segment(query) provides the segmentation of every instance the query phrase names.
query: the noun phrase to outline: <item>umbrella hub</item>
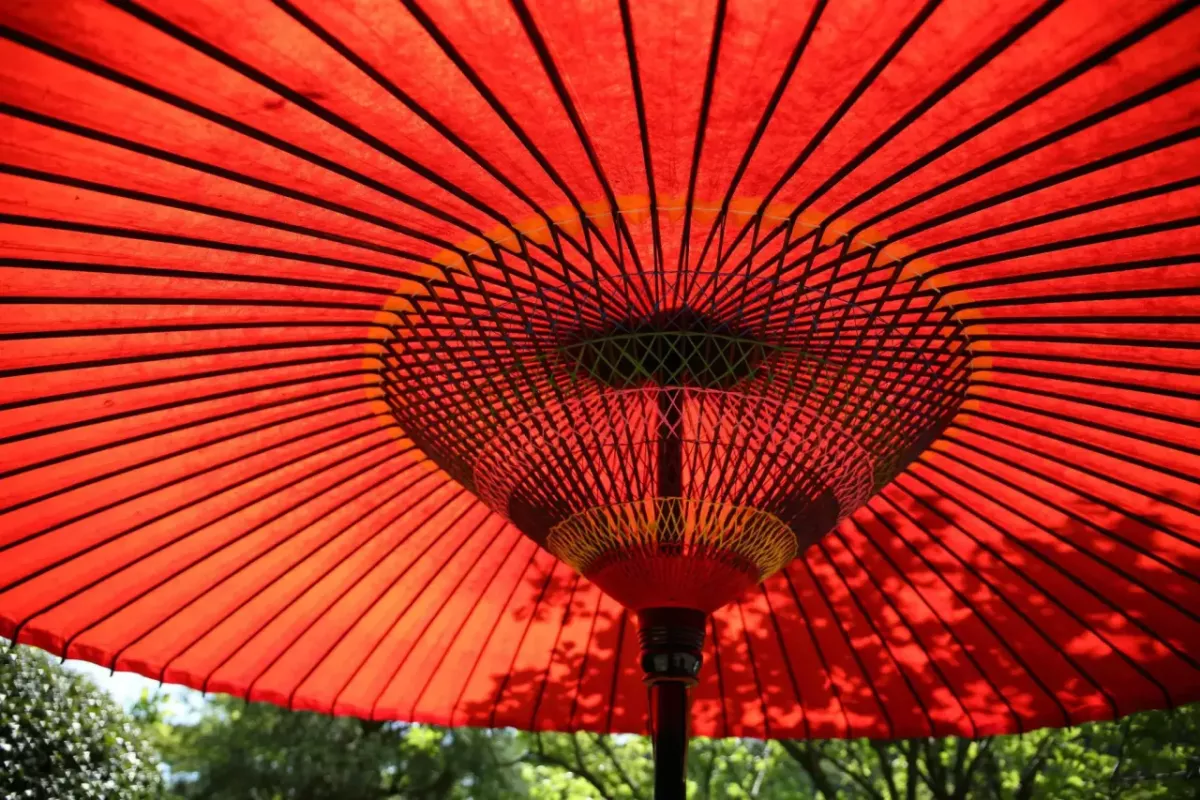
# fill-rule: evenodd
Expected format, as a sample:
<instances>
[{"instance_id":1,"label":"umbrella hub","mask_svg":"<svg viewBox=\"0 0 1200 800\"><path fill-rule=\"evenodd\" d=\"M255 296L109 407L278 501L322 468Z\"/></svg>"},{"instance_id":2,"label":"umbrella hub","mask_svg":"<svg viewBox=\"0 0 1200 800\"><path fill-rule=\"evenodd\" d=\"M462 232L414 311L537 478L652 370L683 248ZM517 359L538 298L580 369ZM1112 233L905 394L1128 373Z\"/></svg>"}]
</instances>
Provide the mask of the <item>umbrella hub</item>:
<instances>
[{"instance_id":1,"label":"umbrella hub","mask_svg":"<svg viewBox=\"0 0 1200 800\"><path fill-rule=\"evenodd\" d=\"M796 554L798 544L794 531L776 516L758 509L695 498L672 497L647 499L619 505L590 508L575 514L552 527L545 543L548 550L589 578L629 609L688 608L710 612L734 600L741 592L786 565Z\"/></svg>"},{"instance_id":2,"label":"umbrella hub","mask_svg":"<svg viewBox=\"0 0 1200 800\"><path fill-rule=\"evenodd\" d=\"M779 569L857 508L927 446L956 412L966 389L966 360L959 328L931 294L901 279L901 267L869 257L852 267L797 266L796 230L784 218L718 219L714 231L751 226L733 251L716 235L708 257L696 241L697 267L690 249L666 251L695 233L684 216L642 214L621 221L610 241L563 229L506 234L478 251L445 254L443 276L426 278L387 306L395 321L383 360L384 387L390 408L405 433L437 463L493 509L632 610L671 608L711 612Z\"/></svg>"}]
</instances>

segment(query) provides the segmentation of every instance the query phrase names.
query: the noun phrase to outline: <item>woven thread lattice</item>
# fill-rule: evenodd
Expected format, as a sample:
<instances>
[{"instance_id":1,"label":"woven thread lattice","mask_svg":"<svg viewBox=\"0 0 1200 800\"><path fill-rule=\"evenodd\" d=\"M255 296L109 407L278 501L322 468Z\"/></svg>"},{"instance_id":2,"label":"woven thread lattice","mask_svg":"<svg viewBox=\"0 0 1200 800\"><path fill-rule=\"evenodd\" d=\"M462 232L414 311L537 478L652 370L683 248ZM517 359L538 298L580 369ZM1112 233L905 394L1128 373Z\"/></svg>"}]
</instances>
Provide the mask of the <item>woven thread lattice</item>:
<instances>
[{"instance_id":1,"label":"woven thread lattice","mask_svg":"<svg viewBox=\"0 0 1200 800\"><path fill-rule=\"evenodd\" d=\"M790 527L771 514L750 507L729 505L691 498L649 498L640 501L584 510L553 526L547 538L546 549L580 572L590 576L606 591L631 609L680 605L709 611L727 603L749 584L779 570L797 554L797 539ZM705 589L702 598L692 591L697 584Z\"/></svg>"},{"instance_id":2,"label":"woven thread lattice","mask_svg":"<svg viewBox=\"0 0 1200 800\"><path fill-rule=\"evenodd\" d=\"M547 549L579 571L586 574L614 560L662 556L680 557L705 556L724 558L739 566L752 565L762 578L779 569L796 555L797 539L788 526L772 515L750 507L728 505L690 498L651 498L621 505L588 509L572 516L552 528L547 539Z\"/></svg>"}]
</instances>

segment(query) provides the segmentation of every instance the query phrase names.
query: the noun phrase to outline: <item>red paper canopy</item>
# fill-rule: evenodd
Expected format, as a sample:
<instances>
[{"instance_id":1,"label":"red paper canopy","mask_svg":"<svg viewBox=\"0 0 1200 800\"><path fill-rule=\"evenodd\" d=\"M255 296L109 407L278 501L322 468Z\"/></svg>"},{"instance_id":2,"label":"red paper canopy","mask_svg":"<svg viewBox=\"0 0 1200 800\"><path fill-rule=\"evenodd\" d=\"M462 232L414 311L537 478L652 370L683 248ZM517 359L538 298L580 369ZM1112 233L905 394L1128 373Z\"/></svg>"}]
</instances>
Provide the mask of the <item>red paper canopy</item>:
<instances>
[{"instance_id":1,"label":"red paper canopy","mask_svg":"<svg viewBox=\"0 0 1200 800\"><path fill-rule=\"evenodd\" d=\"M805 265L803 289L832 297L866 274L902 287L964 345L965 396L942 436L859 510L774 576L713 615L693 719L696 734L783 737L982 735L1097 719L1200 699L1200 144L1200 12L1171 2L620 2L277 0L154 2L9 0L0 18L0 634L64 654L186 685L322 711L438 723L640 732L646 711L632 615L465 491L399 428L387 398L389 353L406 294L474 263L583 241L614 263L631 228L678 231L673 240L639 239L654 257L699 270L701 247L775 222Z\"/></svg>"}]
</instances>

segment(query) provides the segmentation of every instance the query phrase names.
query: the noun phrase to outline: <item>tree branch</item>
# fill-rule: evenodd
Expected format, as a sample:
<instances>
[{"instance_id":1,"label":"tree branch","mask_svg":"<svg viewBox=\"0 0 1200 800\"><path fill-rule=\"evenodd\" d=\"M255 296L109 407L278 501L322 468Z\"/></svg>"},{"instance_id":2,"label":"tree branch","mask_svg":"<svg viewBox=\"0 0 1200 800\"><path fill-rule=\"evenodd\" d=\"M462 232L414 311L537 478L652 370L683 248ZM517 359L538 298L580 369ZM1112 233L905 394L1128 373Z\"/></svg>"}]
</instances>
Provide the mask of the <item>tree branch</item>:
<instances>
[{"instance_id":1,"label":"tree branch","mask_svg":"<svg viewBox=\"0 0 1200 800\"><path fill-rule=\"evenodd\" d=\"M821 768L808 743L802 745L794 740L780 740L780 744L793 760L807 773L820 796L826 800L836 800L836 791Z\"/></svg>"},{"instance_id":2,"label":"tree branch","mask_svg":"<svg viewBox=\"0 0 1200 800\"><path fill-rule=\"evenodd\" d=\"M882 794L872 786L870 782L866 776L861 776L845 767L835 759L831 758L818 748L821 759L825 760L841 773L852 780L855 784L859 785L872 800L884 800Z\"/></svg>"},{"instance_id":3,"label":"tree branch","mask_svg":"<svg viewBox=\"0 0 1200 800\"><path fill-rule=\"evenodd\" d=\"M759 765L757 773L749 794L750 798L758 798L765 775L768 763L767 754L768 751L766 743L763 743L761 751L759 755Z\"/></svg>"},{"instance_id":4,"label":"tree branch","mask_svg":"<svg viewBox=\"0 0 1200 800\"><path fill-rule=\"evenodd\" d=\"M991 748L995 740L990 738L979 743L974 756L956 781L954 794L955 800L967 800L974 773L982 760L991 760ZM967 741L965 749L969 748L971 742Z\"/></svg>"},{"instance_id":5,"label":"tree branch","mask_svg":"<svg viewBox=\"0 0 1200 800\"><path fill-rule=\"evenodd\" d=\"M941 761L942 749L942 740L936 739L925 739L924 744L925 755L924 759L926 771L922 776L934 797L938 800L949 800L948 775Z\"/></svg>"},{"instance_id":6,"label":"tree branch","mask_svg":"<svg viewBox=\"0 0 1200 800\"><path fill-rule=\"evenodd\" d=\"M956 798L960 797L960 788L963 784L967 765L967 757L972 743L970 739L956 738L954 742L955 747L954 762L951 771L953 778L952 797Z\"/></svg>"},{"instance_id":7,"label":"tree branch","mask_svg":"<svg viewBox=\"0 0 1200 800\"><path fill-rule=\"evenodd\" d=\"M609 759L621 780L630 790L634 797L639 798L644 797L642 787L632 780L618 759L606 737L599 734L593 734L597 744Z\"/></svg>"},{"instance_id":8,"label":"tree branch","mask_svg":"<svg viewBox=\"0 0 1200 800\"><path fill-rule=\"evenodd\" d=\"M1000 765L994 755L989 754L985 775L993 797L998 798L1002 796L1002 785L1000 775Z\"/></svg>"},{"instance_id":9,"label":"tree branch","mask_svg":"<svg viewBox=\"0 0 1200 800\"><path fill-rule=\"evenodd\" d=\"M1048 748L1055 742L1056 734L1048 734L1039 744L1034 756L1022 771L1017 790L1014 796L1016 800L1030 800L1033 791L1035 778L1046 758Z\"/></svg>"},{"instance_id":10,"label":"tree branch","mask_svg":"<svg viewBox=\"0 0 1200 800\"><path fill-rule=\"evenodd\" d=\"M881 767L889 793L890 800L901 800L896 785L894 771L891 761L886 752L885 745L877 741L872 740L870 744L876 755L880 763Z\"/></svg>"},{"instance_id":11,"label":"tree branch","mask_svg":"<svg viewBox=\"0 0 1200 800\"><path fill-rule=\"evenodd\" d=\"M572 739L577 757L577 764L573 765L558 757L546 753L542 740L541 732L534 734L537 745L536 750L528 754L531 758L532 763L560 768L592 785L604 800L614 800L606 788L586 767L578 758L579 750L578 743L572 734Z\"/></svg>"},{"instance_id":12,"label":"tree branch","mask_svg":"<svg viewBox=\"0 0 1200 800\"><path fill-rule=\"evenodd\" d=\"M906 796L907 800L916 800L916 792L918 784L919 771L918 758L918 746L916 740L907 740L908 750L906 758L907 762L906 767L907 771L906 792Z\"/></svg>"}]
</instances>

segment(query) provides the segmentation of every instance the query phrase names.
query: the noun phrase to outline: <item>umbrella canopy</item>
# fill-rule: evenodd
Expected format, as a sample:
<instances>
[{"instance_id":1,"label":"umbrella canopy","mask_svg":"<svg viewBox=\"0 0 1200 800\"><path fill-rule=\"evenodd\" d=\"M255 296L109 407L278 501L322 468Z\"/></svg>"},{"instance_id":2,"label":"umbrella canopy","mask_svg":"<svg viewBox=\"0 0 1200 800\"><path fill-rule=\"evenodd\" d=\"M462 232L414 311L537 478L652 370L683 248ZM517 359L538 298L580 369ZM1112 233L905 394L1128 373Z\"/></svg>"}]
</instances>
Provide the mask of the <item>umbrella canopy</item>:
<instances>
[{"instance_id":1,"label":"umbrella canopy","mask_svg":"<svg viewBox=\"0 0 1200 800\"><path fill-rule=\"evenodd\" d=\"M713 600L692 708L695 733L767 737L985 735L1093 720L1200 699L1200 46L1200 13L1192 2L703 0L698 2L366 0L8 0L0 19L0 635L152 678L306 709L384 719L561 730L643 731L648 710L634 610L677 601L654 591L687 579L692 604ZM679 560L625 571L594 532L667 530L715 565L679 578ZM762 532L733 559L733 530Z\"/></svg>"}]
</instances>

